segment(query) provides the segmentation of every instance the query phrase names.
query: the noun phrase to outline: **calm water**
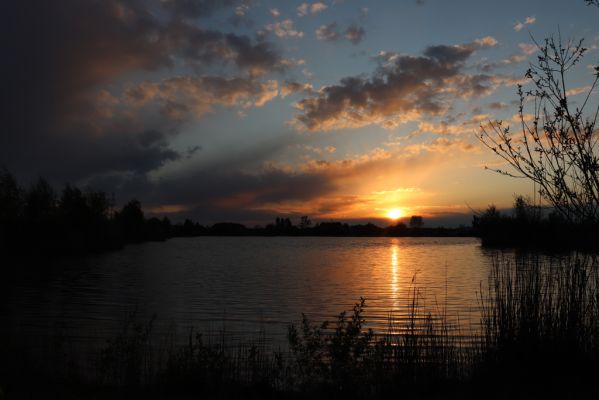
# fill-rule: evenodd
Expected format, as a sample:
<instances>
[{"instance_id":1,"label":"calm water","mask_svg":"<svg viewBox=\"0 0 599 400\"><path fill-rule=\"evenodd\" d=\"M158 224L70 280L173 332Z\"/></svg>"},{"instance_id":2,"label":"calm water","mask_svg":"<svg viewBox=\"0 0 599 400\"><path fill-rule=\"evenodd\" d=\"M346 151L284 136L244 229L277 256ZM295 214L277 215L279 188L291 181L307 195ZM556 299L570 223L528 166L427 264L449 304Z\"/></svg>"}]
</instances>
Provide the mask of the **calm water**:
<instances>
[{"instance_id":1,"label":"calm water","mask_svg":"<svg viewBox=\"0 0 599 400\"><path fill-rule=\"evenodd\" d=\"M263 335L272 343L284 343L288 324L301 318L302 311L314 320L333 319L340 311L349 309L362 295L367 301L366 321L378 331L387 329L390 312L395 319L404 317L415 289L420 295L419 305L439 311L446 309L450 320L463 326L476 319L477 293L486 282L492 258L475 238L373 238L201 237L172 239L164 243L150 243L129 246L122 251L81 259L66 260L40 271L22 273L6 282L0 295L1 335L36 345L58 333L66 335L75 343L97 346L118 333L126 320L134 313L137 320L146 321L156 315L155 330L163 333L170 329L183 334L192 326L207 333L227 335L236 341Z\"/></svg>"}]
</instances>

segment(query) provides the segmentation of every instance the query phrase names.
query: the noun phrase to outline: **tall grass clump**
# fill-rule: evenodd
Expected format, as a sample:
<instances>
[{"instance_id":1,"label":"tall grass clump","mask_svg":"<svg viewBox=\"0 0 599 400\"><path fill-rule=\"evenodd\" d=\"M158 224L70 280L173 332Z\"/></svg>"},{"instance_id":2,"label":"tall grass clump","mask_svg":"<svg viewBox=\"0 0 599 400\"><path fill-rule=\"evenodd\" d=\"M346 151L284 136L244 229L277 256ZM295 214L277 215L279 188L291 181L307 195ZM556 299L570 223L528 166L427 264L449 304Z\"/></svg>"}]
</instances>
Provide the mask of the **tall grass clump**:
<instances>
[{"instance_id":1,"label":"tall grass clump","mask_svg":"<svg viewBox=\"0 0 599 400\"><path fill-rule=\"evenodd\" d=\"M174 347L167 352L166 362L157 378L157 384L172 391L214 393L220 393L245 389L266 393L284 388L283 382L285 369L281 352L268 351L262 342L251 342L232 347L227 344L224 338L218 342L207 342L201 333L195 333L190 330L187 344Z\"/></svg>"},{"instance_id":2,"label":"tall grass clump","mask_svg":"<svg viewBox=\"0 0 599 400\"><path fill-rule=\"evenodd\" d=\"M125 321L121 332L115 337L107 341L106 346L102 349L99 360L98 373L103 384L111 386L120 386L135 387L152 382L155 376L155 350L152 343L152 332L155 316L146 323L141 323L135 319L135 312Z\"/></svg>"},{"instance_id":3,"label":"tall grass clump","mask_svg":"<svg viewBox=\"0 0 599 400\"><path fill-rule=\"evenodd\" d=\"M503 376L507 377L513 382L521 383L545 381L550 384L554 378L559 382L590 383L596 378L586 379L597 372L596 364L599 359L599 269L596 257L577 255L542 260L537 256L522 256L510 261L495 259L489 279L488 290L481 295L482 316L481 321L483 345L481 356L483 370L498 379Z\"/></svg>"},{"instance_id":4,"label":"tall grass clump","mask_svg":"<svg viewBox=\"0 0 599 400\"><path fill-rule=\"evenodd\" d=\"M422 299L418 291L414 289L406 319L399 319L389 316L389 327L386 332L376 333L367 327L364 315L366 304L364 298L355 304L350 315L345 312L339 314L335 323L324 322L319 324L311 323L304 314L301 324L289 326L289 340L291 357L290 372L294 389L314 396L340 394L352 398L367 398L400 393L410 389L419 392L424 388L440 387L455 380L463 371L463 360L455 332L445 321L444 314L428 311L419 303Z\"/></svg>"}]
</instances>

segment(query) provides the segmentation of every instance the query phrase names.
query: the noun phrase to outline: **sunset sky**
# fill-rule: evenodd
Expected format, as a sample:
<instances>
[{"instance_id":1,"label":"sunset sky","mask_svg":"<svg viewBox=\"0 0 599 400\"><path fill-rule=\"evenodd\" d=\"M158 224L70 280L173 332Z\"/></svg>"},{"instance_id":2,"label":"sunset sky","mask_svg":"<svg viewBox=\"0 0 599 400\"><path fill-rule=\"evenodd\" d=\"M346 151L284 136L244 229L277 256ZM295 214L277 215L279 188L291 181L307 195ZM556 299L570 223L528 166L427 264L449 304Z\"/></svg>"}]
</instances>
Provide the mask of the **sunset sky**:
<instances>
[{"instance_id":1,"label":"sunset sky","mask_svg":"<svg viewBox=\"0 0 599 400\"><path fill-rule=\"evenodd\" d=\"M532 195L533 187L526 181L502 177L483 168L499 166L497 159L476 140L480 124L494 119L513 120L518 110L516 87L538 52L530 37L540 40L561 30L562 38L584 39L589 51L567 83L574 96L593 80L592 66L599 62L599 8L586 6L584 0L375 0L277 1L255 0L101 0L12 1L3 6L3 129L0 135L0 162L25 183L42 175L58 186L68 182L114 192L119 205L135 196L148 211L178 219L190 217L206 224L228 220L258 225L282 216L296 219L305 214L315 220L386 221L390 210L400 210L404 216L417 214L444 224L469 223L473 209L482 209L491 203L507 208L516 194Z\"/></svg>"}]
</instances>

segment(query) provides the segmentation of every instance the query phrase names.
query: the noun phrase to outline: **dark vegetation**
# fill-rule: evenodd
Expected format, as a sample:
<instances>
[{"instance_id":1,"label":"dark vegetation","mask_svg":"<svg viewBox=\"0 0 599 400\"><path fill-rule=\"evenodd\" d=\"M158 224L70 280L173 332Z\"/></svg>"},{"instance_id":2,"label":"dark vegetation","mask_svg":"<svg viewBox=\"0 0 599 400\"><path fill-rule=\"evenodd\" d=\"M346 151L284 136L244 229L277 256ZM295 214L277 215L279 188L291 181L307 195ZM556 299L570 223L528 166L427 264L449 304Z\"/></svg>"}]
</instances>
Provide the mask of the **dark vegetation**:
<instances>
[{"instance_id":1,"label":"dark vegetation","mask_svg":"<svg viewBox=\"0 0 599 400\"><path fill-rule=\"evenodd\" d=\"M492 205L483 212L479 213L473 217L472 225L477 235L481 238L483 246L520 248L562 251L574 249L592 251L599 250L599 224L595 222L578 223L569 221L553 210L534 205L530 200L522 196L516 196L512 211L502 212Z\"/></svg>"},{"instance_id":2,"label":"dark vegetation","mask_svg":"<svg viewBox=\"0 0 599 400\"><path fill-rule=\"evenodd\" d=\"M23 188L7 170L0 170L0 251L19 254L57 255L94 252L118 249L129 243L137 243L147 241L162 241L171 237L186 237L206 235L227 236L447 236L471 236L473 231L465 226L457 229L423 227L422 217L415 217L416 221L408 226L402 223L384 229L373 224L354 225L338 222L324 222L313 224L307 216L302 217L298 225L294 225L289 218L276 218L275 223L262 227L249 228L239 223L218 223L211 226L203 226L188 219L182 223L174 224L167 218L145 218L140 201L134 199L125 204L120 210L115 209L114 199L105 192L88 189L84 190L67 184L61 192L56 191L46 180L40 179L28 188Z\"/></svg>"},{"instance_id":3,"label":"dark vegetation","mask_svg":"<svg viewBox=\"0 0 599 400\"><path fill-rule=\"evenodd\" d=\"M45 179L40 179L26 189L22 188L10 173L5 170L0 172L0 251L5 253L51 255L93 252L118 249L129 243L136 243L148 240L163 240L171 234L172 225L168 219L145 218L139 201L131 200L119 210L114 210L114 202L105 192L92 190L83 190L67 184L59 194Z\"/></svg>"},{"instance_id":4,"label":"dark vegetation","mask_svg":"<svg viewBox=\"0 0 599 400\"><path fill-rule=\"evenodd\" d=\"M500 119L481 126L480 141L506 164L506 169L494 169L498 174L530 180L542 201L548 206L545 216L538 204L518 196L513 217L501 215L493 205L483 213L475 217L473 223L486 245L531 247L599 249L599 156L597 122L599 115L599 105L595 102L593 94L599 82L599 66L594 66L594 77L579 100L573 100L568 85L569 74L581 61L588 49L583 46L583 41L562 40L561 32L558 37L550 37L539 43L535 41L538 51L536 63L532 63L525 75L530 84L525 88L518 84L519 106L519 127L514 130ZM588 5L599 5L596 1L587 1Z\"/></svg>"},{"instance_id":5,"label":"dark vegetation","mask_svg":"<svg viewBox=\"0 0 599 400\"><path fill-rule=\"evenodd\" d=\"M590 398L596 394L599 353L599 265L595 257L573 256L541 261L538 256L527 255L514 259L496 259L489 277L488 289L480 289L480 323L477 331L465 331L448 323L444 310L426 308L419 292L415 287L409 301L407 318L402 320L389 319L389 329L383 332L373 332L367 325L368 306L363 298L349 313L343 312L332 322L315 323L303 315L301 323L288 326L288 349L273 351L261 340L238 345L230 345L224 340L206 340L201 334L190 331L186 341L152 340L153 320L141 324L133 318L124 325L122 333L107 342L89 369L83 368L69 355L68 345L63 339L56 342L58 357L36 361L35 354L28 358L24 349L10 348L0 363L0 384L7 395L52 398L128 398L136 396L154 398L342 398L361 399L398 397L423 398Z\"/></svg>"},{"instance_id":6,"label":"dark vegetation","mask_svg":"<svg viewBox=\"0 0 599 400\"><path fill-rule=\"evenodd\" d=\"M541 198L545 200L561 218L572 223L594 223L599 221L599 157L596 125L599 114L599 103L593 107L593 91L599 81L599 66L594 67L594 77L581 102L574 102L567 87L568 73L580 63L587 50L583 45L583 40L562 42L561 36L557 39L551 37L536 45L539 51L536 64L531 64L525 76L531 83L529 90L518 84L518 94L520 99L519 114L520 128L515 132L502 121L492 121L486 126L481 126L480 141L510 167L506 170L494 169L498 173L512 177L528 179L534 183ZM590 106L590 112L585 109Z\"/></svg>"}]
</instances>

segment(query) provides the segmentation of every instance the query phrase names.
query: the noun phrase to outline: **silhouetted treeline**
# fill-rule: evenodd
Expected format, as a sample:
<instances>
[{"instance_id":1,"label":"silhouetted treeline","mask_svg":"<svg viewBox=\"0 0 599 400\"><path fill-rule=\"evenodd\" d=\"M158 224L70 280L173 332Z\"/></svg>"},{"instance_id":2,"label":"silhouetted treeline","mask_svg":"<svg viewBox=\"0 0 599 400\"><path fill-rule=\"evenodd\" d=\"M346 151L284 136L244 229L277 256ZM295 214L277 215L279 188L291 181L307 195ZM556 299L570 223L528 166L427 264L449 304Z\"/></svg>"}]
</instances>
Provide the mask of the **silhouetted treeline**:
<instances>
[{"instance_id":1,"label":"silhouetted treeline","mask_svg":"<svg viewBox=\"0 0 599 400\"><path fill-rule=\"evenodd\" d=\"M569 222L556 212L544 209L531 203L528 199L518 195L515 200L512 213L501 213L494 205L489 206L486 211L473 217L473 227L477 235L481 238L483 246L534 248L557 250L580 249L595 250L599 249L599 226L596 222L576 223Z\"/></svg>"},{"instance_id":2,"label":"silhouetted treeline","mask_svg":"<svg viewBox=\"0 0 599 400\"><path fill-rule=\"evenodd\" d=\"M139 201L133 199L120 210L115 210L111 199L105 192L92 190L82 190L74 186L66 185L61 192L57 191L45 180L41 179L27 188L23 188L8 171L4 170L0 172L0 250L4 253L36 255L53 255L94 252L121 248L128 243L135 243L150 240L163 240L171 235L172 226L168 219L145 218Z\"/></svg>"},{"instance_id":3,"label":"silhouetted treeline","mask_svg":"<svg viewBox=\"0 0 599 400\"><path fill-rule=\"evenodd\" d=\"M167 218L145 218L140 201L133 199L117 210L114 205L114 200L105 192L88 189L84 190L68 184L60 191L55 190L48 182L41 178L35 183L26 188L22 187L8 171L0 169L0 250L6 253L22 253L42 255L54 255L96 252L118 249L129 243L137 243L145 241L162 241L170 237L215 236L355 236L359 237L396 236L473 236L472 228L462 227L456 229L423 227L422 217L415 217L418 223L411 221L409 227L402 223L384 228L370 223L354 225L340 222L327 222L313 223L308 216L302 216L297 226L288 218L277 218L273 224L249 228L241 224L226 222L205 226L187 219L182 223L174 224Z\"/></svg>"},{"instance_id":4,"label":"silhouetted treeline","mask_svg":"<svg viewBox=\"0 0 599 400\"><path fill-rule=\"evenodd\" d=\"M187 220L183 226L176 226L174 236L267 236L336 236L359 237L384 237L388 236L399 237L403 236L432 237L460 237L473 236L473 229L469 227L450 228L438 227L434 228L416 227L409 227L402 223L387 227L380 227L371 223L354 225L340 222L323 222L306 225L305 222L308 217L302 217L298 225L294 225L289 218L276 218L275 224L269 224L264 227L258 226L250 228L238 223L218 223L210 227L204 227Z\"/></svg>"}]
</instances>

